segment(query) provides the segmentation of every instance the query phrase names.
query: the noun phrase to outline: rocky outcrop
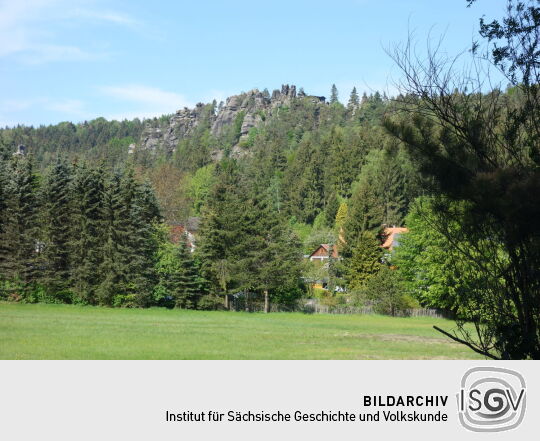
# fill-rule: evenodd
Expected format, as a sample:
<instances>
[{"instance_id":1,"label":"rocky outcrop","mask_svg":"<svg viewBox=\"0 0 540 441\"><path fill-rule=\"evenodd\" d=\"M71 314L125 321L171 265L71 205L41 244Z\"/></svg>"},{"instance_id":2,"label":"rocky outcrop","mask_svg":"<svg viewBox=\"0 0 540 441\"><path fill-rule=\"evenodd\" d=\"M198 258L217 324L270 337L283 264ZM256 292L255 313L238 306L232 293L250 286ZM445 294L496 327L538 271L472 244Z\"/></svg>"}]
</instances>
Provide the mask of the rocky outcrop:
<instances>
[{"instance_id":1,"label":"rocky outcrop","mask_svg":"<svg viewBox=\"0 0 540 441\"><path fill-rule=\"evenodd\" d=\"M255 127L259 127L263 122L265 116L269 116L277 108L290 104L297 96L296 86L283 85L280 90L274 90L270 97L268 93L261 92L257 89L227 98L225 104L215 113L208 112L209 106L200 103L193 109L185 108L176 112L165 125L161 125L155 121L149 121L142 134L137 148L153 151L164 149L172 153L181 139L190 136L202 121L210 127L212 135L217 138L225 134L226 130L237 122L237 118L242 118L240 133L240 140L248 136L250 130ZM324 103L324 97L307 97L313 98L318 102ZM297 97L305 98L305 94L301 92Z\"/></svg>"},{"instance_id":2,"label":"rocky outcrop","mask_svg":"<svg viewBox=\"0 0 540 441\"><path fill-rule=\"evenodd\" d=\"M199 102L194 109L185 108L176 112L169 120L165 126L156 125L155 121L148 121L145 128L142 133L139 145L141 149L154 151L161 147L169 151L174 151L179 141L193 133L194 130L198 125L203 117L205 105Z\"/></svg>"},{"instance_id":3,"label":"rocky outcrop","mask_svg":"<svg viewBox=\"0 0 540 441\"><path fill-rule=\"evenodd\" d=\"M259 90L255 89L246 93L229 97L226 101L224 106L218 113L212 127L212 134L217 137L223 134L226 128L234 124L239 114L243 112L243 120L241 130L241 134L247 134L250 128L254 127L259 122L257 119L257 112L263 111L270 107L271 100L266 98Z\"/></svg>"}]
</instances>

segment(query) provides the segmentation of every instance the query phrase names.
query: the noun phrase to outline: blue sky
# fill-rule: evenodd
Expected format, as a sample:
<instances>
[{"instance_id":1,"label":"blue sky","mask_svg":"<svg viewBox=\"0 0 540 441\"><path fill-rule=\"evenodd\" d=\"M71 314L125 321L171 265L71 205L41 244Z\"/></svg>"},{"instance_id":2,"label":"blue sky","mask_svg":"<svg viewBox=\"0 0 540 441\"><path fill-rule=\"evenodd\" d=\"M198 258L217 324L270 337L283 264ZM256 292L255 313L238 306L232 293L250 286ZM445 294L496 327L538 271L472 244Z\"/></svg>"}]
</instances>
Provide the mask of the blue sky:
<instances>
[{"instance_id":1,"label":"blue sky","mask_svg":"<svg viewBox=\"0 0 540 441\"><path fill-rule=\"evenodd\" d=\"M230 95L255 88L272 90L284 83L295 84L309 93L328 96L332 82L337 85L342 101L346 101L352 87L356 85L359 91L392 90L391 83L398 73L383 48L406 39L409 29L413 29L418 41L424 43L427 35L445 35L444 46L449 54L456 54L468 48L478 29L478 18L484 14L490 18L500 16L506 2L502 0L480 0L468 9L465 0L337 0L330 1L278 0L264 2L237 0L218 1L202 0L183 1L73 0L0 0L0 126L20 124L40 125L68 121L78 122L102 116L111 119L155 116L203 101L220 100Z\"/></svg>"}]
</instances>

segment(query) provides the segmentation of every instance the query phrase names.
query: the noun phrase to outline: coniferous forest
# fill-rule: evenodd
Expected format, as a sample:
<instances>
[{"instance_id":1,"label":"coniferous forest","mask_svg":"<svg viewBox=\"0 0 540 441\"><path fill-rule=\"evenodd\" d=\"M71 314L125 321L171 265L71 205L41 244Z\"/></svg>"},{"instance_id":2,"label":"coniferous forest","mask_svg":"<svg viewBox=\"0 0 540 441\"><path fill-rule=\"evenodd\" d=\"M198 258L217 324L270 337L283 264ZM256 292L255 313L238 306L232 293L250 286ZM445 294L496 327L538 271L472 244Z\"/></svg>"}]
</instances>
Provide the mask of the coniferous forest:
<instances>
[{"instance_id":1,"label":"coniferous forest","mask_svg":"<svg viewBox=\"0 0 540 441\"><path fill-rule=\"evenodd\" d=\"M237 309L258 301L268 313L272 304L294 310L307 298L331 308L368 306L380 314L399 315L415 308L442 309L457 319L456 331L440 331L489 358L540 358L540 232L533 224L540 216L540 8L537 1L509 2L507 17L499 21L480 20L480 34L468 57L490 64L505 79L505 87L488 88L474 75L455 74L453 60L434 49L427 60L415 57L411 40L388 51L403 76L394 96L329 88L329 98L317 97L287 85L272 93L249 90L222 103L200 104L193 110L197 123L186 127L181 112L150 120L108 121L104 119L37 127L18 126L0 130L0 299L5 301L63 303L126 307L172 307L195 309ZM388 227L406 227L394 249L382 248ZM306 258L324 243L328 249L324 265Z\"/></svg>"}]
</instances>

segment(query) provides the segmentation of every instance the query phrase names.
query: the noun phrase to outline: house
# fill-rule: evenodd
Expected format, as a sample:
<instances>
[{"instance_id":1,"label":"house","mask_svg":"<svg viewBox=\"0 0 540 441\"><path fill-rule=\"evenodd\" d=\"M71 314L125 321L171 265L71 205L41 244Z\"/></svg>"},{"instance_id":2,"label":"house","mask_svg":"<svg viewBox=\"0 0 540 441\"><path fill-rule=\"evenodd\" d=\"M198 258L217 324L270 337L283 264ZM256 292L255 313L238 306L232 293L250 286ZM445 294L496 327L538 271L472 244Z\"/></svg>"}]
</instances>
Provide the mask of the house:
<instances>
[{"instance_id":1,"label":"house","mask_svg":"<svg viewBox=\"0 0 540 441\"><path fill-rule=\"evenodd\" d=\"M172 243L178 244L182 235L185 234L187 235L188 245L189 245L192 253L196 247L196 238L195 236L200 226L200 217L190 217L183 223L173 223L169 224L169 238Z\"/></svg>"},{"instance_id":2,"label":"house","mask_svg":"<svg viewBox=\"0 0 540 441\"><path fill-rule=\"evenodd\" d=\"M311 261L316 261L323 262L329 259L330 255L330 249L332 249L332 257L338 260L339 254L336 245L325 244L321 244L318 248L306 257Z\"/></svg>"},{"instance_id":3,"label":"house","mask_svg":"<svg viewBox=\"0 0 540 441\"><path fill-rule=\"evenodd\" d=\"M402 227L385 227L382 233L383 241L381 247L391 252L395 248L399 246L399 239L401 235L409 232L408 228Z\"/></svg>"},{"instance_id":4,"label":"house","mask_svg":"<svg viewBox=\"0 0 540 441\"><path fill-rule=\"evenodd\" d=\"M330 256L335 259L340 259L339 253L336 245L328 244L320 244L311 254L304 256L312 262L316 262L315 268L317 268L316 272L309 277L304 278L304 281L313 289L326 289L328 282L328 273Z\"/></svg>"},{"instance_id":5,"label":"house","mask_svg":"<svg viewBox=\"0 0 540 441\"><path fill-rule=\"evenodd\" d=\"M178 224L173 224L175 225L170 225L169 230L169 237L172 243L178 244L183 234L187 234L187 240L192 253L195 249L195 237L193 233L187 229L184 225Z\"/></svg>"}]
</instances>

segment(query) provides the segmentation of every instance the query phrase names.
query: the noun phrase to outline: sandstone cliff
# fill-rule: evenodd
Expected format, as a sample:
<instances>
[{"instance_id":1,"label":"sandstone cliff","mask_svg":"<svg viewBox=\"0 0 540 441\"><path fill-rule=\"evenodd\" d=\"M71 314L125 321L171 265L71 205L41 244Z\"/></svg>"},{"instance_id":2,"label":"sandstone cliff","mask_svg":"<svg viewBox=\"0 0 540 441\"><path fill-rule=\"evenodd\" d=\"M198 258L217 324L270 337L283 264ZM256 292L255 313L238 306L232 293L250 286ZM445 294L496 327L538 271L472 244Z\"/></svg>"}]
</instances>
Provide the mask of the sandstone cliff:
<instances>
[{"instance_id":1,"label":"sandstone cliff","mask_svg":"<svg viewBox=\"0 0 540 441\"><path fill-rule=\"evenodd\" d=\"M224 134L225 130L236 122L238 115L243 116L240 132L240 140L247 137L251 128L260 126L263 122L264 116L269 116L279 107L289 105L291 101L297 97L296 86L283 85L281 90L274 90L271 96L256 89L227 98L226 102L216 112L213 105L197 104L194 109L183 108L172 115L166 124L161 125L154 121L148 121L136 148L151 151L162 150L173 152L181 139L190 136L199 125L203 124L209 127L213 136L217 138ZM310 97L323 105L325 97ZM303 98L307 96L301 92L298 97Z\"/></svg>"}]
</instances>

